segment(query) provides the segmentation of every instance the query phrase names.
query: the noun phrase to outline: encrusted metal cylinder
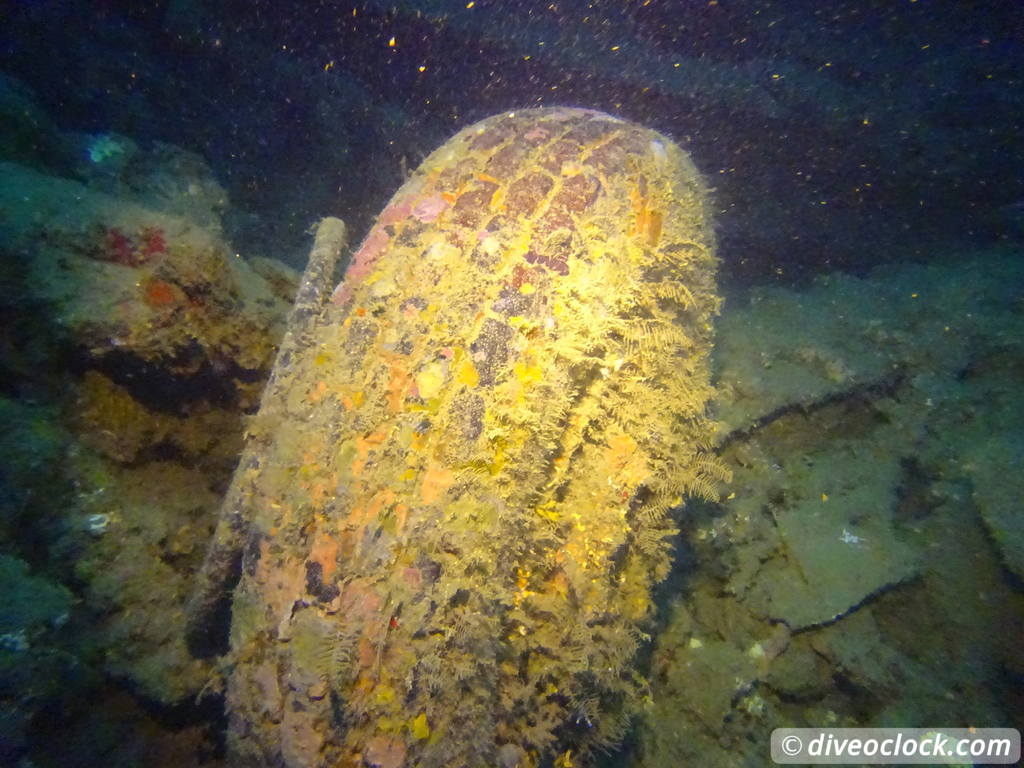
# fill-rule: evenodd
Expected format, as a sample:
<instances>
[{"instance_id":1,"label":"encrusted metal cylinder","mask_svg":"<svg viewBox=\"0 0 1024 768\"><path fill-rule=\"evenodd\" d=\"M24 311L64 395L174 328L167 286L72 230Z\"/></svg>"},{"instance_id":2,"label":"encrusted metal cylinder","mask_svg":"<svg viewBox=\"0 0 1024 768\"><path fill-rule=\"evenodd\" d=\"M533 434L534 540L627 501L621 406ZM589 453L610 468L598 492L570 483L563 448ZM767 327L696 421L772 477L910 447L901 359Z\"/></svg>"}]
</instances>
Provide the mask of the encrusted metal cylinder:
<instances>
[{"instance_id":1,"label":"encrusted metal cylinder","mask_svg":"<svg viewBox=\"0 0 1024 768\"><path fill-rule=\"evenodd\" d=\"M686 494L711 496L723 471L708 451L709 355L717 306L714 247L707 190L687 155L667 137L590 109L552 108L497 115L464 129L426 159L381 213L326 307L303 327L302 353L279 359L264 405L250 430L255 459L239 467L235 494L247 532L232 608L229 751L238 766L531 766L552 761L578 765L590 750L619 741L646 684L631 666L652 610L651 590L670 570L671 511Z\"/></svg>"}]
</instances>

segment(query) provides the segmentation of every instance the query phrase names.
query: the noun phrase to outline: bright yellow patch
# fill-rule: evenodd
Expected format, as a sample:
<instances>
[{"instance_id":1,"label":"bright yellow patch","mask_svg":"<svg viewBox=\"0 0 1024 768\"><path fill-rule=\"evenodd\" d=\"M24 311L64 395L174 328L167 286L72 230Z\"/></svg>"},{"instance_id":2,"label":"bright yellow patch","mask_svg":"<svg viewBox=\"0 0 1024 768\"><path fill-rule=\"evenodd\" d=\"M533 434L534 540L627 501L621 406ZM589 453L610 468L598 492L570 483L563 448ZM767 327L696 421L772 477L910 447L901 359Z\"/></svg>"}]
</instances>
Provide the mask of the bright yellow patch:
<instances>
[{"instance_id":1,"label":"bright yellow patch","mask_svg":"<svg viewBox=\"0 0 1024 768\"><path fill-rule=\"evenodd\" d=\"M426 366L416 375L416 383L419 395L422 399L427 400L433 399L439 395L444 384L445 376L445 366L439 361L433 361Z\"/></svg>"},{"instance_id":2,"label":"bright yellow patch","mask_svg":"<svg viewBox=\"0 0 1024 768\"><path fill-rule=\"evenodd\" d=\"M527 364L521 361L514 364L514 373L517 379L524 385L530 385L542 381L543 375L543 370L540 365L532 364Z\"/></svg>"},{"instance_id":3,"label":"bright yellow patch","mask_svg":"<svg viewBox=\"0 0 1024 768\"><path fill-rule=\"evenodd\" d=\"M529 583L529 571L522 568L517 568L517 587L521 590L525 589Z\"/></svg>"},{"instance_id":4,"label":"bright yellow patch","mask_svg":"<svg viewBox=\"0 0 1024 768\"><path fill-rule=\"evenodd\" d=\"M428 723L427 718L425 713L420 713L416 718L412 720L411 727L412 736L419 740L427 739L430 735L430 729Z\"/></svg>"},{"instance_id":5,"label":"bright yellow patch","mask_svg":"<svg viewBox=\"0 0 1024 768\"><path fill-rule=\"evenodd\" d=\"M458 364L456 376L456 381L461 384L471 387L476 387L479 382L479 375L471 359L464 357Z\"/></svg>"},{"instance_id":6,"label":"bright yellow patch","mask_svg":"<svg viewBox=\"0 0 1024 768\"><path fill-rule=\"evenodd\" d=\"M538 515L553 522L557 522L560 518L560 514L557 508L557 502L551 500L535 508Z\"/></svg>"}]
</instances>

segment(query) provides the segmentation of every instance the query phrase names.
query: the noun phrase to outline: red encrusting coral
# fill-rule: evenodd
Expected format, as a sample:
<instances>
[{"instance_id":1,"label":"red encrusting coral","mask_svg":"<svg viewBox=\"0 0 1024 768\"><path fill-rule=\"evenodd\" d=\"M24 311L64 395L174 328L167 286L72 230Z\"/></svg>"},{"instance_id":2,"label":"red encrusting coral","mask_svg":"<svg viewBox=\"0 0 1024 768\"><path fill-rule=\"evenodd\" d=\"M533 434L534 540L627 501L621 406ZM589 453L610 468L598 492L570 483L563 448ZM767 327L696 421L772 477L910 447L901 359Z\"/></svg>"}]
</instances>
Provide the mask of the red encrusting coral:
<instances>
[{"instance_id":1,"label":"red encrusting coral","mask_svg":"<svg viewBox=\"0 0 1024 768\"><path fill-rule=\"evenodd\" d=\"M148 263L158 256L167 253L168 248L164 229L157 227L143 227L134 239L118 227L109 227L103 230L99 247L91 251L97 259L127 266L140 266Z\"/></svg>"},{"instance_id":2,"label":"red encrusting coral","mask_svg":"<svg viewBox=\"0 0 1024 768\"><path fill-rule=\"evenodd\" d=\"M145 261L147 261L157 255L167 253L167 247L165 235L162 229L157 227L146 227L141 230L139 237L141 243L138 251Z\"/></svg>"},{"instance_id":3,"label":"red encrusting coral","mask_svg":"<svg viewBox=\"0 0 1024 768\"><path fill-rule=\"evenodd\" d=\"M135 248L131 238L116 227L106 229L100 256L104 260L125 265L133 265Z\"/></svg>"}]
</instances>

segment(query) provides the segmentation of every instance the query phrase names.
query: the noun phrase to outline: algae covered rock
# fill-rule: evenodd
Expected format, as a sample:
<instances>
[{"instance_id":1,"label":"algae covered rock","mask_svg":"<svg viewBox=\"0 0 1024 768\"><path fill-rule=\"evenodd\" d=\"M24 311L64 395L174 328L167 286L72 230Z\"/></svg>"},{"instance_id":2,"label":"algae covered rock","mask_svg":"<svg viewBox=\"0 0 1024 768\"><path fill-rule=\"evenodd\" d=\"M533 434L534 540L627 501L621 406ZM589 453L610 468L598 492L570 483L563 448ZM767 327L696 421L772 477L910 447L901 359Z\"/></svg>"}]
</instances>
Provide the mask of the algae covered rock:
<instances>
[{"instance_id":1,"label":"algae covered rock","mask_svg":"<svg viewBox=\"0 0 1024 768\"><path fill-rule=\"evenodd\" d=\"M716 415L731 429L719 444L719 458L735 471L726 499L688 515L686 589L670 597L652 655L650 682L654 703L637 728L630 767L762 765L773 728L792 725L866 727L954 721L1010 722L1017 711L1024 597L1014 568L1024 563L1019 510L1022 418L1018 395L1024 350L1020 296L1024 267L1018 250L1002 248L928 265L894 264L859 278L835 273L802 290L759 288L744 302L732 302L716 328Z\"/></svg>"},{"instance_id":2,"label":"algae covered rock","mask_svg":"<svg viewBox=\"0 0 1024 768\"><path fill-rule=\"evenodd\" d=\"M192 657L184 645L183 608L243 440L244 414L255 410L288 314L287 269L279 269L273 284L229 247L198 192L177 214L158 206L158 189L176 190L153 179L151 196L97 175L87 184L12 163L0 163L0 310L5 318L0 365L6 387L0 413L8 427L1 443L6 460L0 471L0 540L10 551L52 563L47 576L65 581L82 601L67 632L82 649L82 668L124 680L135 694L168 705L191 700L211 676L208 665ZM161 146L148 167L186 186L199 172L170 159L187 155Z\"/></svg>"},{"instance_id":3,"label":"algae covered rock","mask_svg":"<svg viewBox=\"0 0 1024 768\"><path fill-rule=\"evenodd\" d=\"M707 450L713 429L706 416L713 317L717 311L714 245L705 186L686 154L664 136L604 114L573 108L504 113L466 128L430 156L394 196L356 253L331 302L318 302L309 277L299 303L231 489L194 611L193 642L201 645L203 620L215 610L217 581L241 549L241 576L232 599L229 749L238 765L424 766L536 765L556 757L564 764L621 738L647 684L630 666L652 611L651 588L669 573L673 510L687 493L711 497L724 472Z\"/></svg>"}]
</instances>

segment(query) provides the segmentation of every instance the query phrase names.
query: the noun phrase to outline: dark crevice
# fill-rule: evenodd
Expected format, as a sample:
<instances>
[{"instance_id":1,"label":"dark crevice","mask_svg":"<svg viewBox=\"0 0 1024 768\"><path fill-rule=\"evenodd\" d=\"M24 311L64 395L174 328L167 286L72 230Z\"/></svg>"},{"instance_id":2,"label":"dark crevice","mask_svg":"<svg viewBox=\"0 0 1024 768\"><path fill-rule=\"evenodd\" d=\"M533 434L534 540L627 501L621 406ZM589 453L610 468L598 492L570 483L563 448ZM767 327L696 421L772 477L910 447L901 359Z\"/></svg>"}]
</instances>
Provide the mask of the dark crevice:
<instances>
[{"instance_id":1,"label":"dark crevice","mask_svg":"<svg viewBox=\"0 0 1024 768\"><path fill-rule=\"evenodd\" d=\"M224 567L225 582L219 585L221 589L210 595L208 599L202 601L202 610L190 610L190 619L186 625L185 636L186 644L190 654L195 658L206 659L226 654L230 648L230 631L232 616L232 604L234 589L241 577L242 563L242 552L239 550L226 553L229 560Z\"/></svg>"},{"instance_id":2,"label":"dark crevice","mask_svg":"<svg viewBox=\"0 0 1024 768\"><path fill-rule=\"evenodd\" d=\"M199 402L230 410L238 408L239 394L236 382L248 383L258 381L265 372L242 368L230 359L212 361L198 344L194 342L157 361L145 360L129 351L113 350L98 356L89 355L82 349L75 357L72 368L76 374L82 375L88 370L96 370L127 391L132 397L149 410L181 416L189 416L190 405Z\"/></svg>"},{"instance_id":3,"label":"dark crevice","mask_svg":"<svg viewBox=\"0 0 1024 768\"><path fill-rule=\"evenodd\" d=\"M107 758L116 759L115 755L136 750L130 742L137 737L141 743L147 739L136 727L143 715L168 732L179 732L200 726L206 738L196 755L200 764L218 765L223 759L226 749L227 716L223 696L213 694L196 699L189 698L173 703L159 702L116 680L110 680L95 691L93 696L73 701L53 699L37 713L32 722L28 742L38 746L31 754L39 753L40 763L51 764L47 757L58 756L61 767L74 768L94 765L99 753L108 753ZM95 737L80 734L81 724L85 719L104 730ZM97 699L106 702L106 711L92 710L86 718L80 708L90 708ZM89 747L84 750L67 750L68 739Z\"/></svg>"},{"instance_id":4,"label":"dark crevice","mask_svg":"<svg viewBox=\"0 0 1024 768\"><path fill-rule=\"evenodd\" d=\"M733 442L749 438L752 434L793 413L809 416L827 407L842 403L868 403L893 394L901 387L907 377L903 371L898 370L879 379L855 385L846 389L825 395L818 399L808 402L787 403L761 416L747 426L733 430L719 443L718 450L722 451Z\"/></svg>"}]
</instances>

